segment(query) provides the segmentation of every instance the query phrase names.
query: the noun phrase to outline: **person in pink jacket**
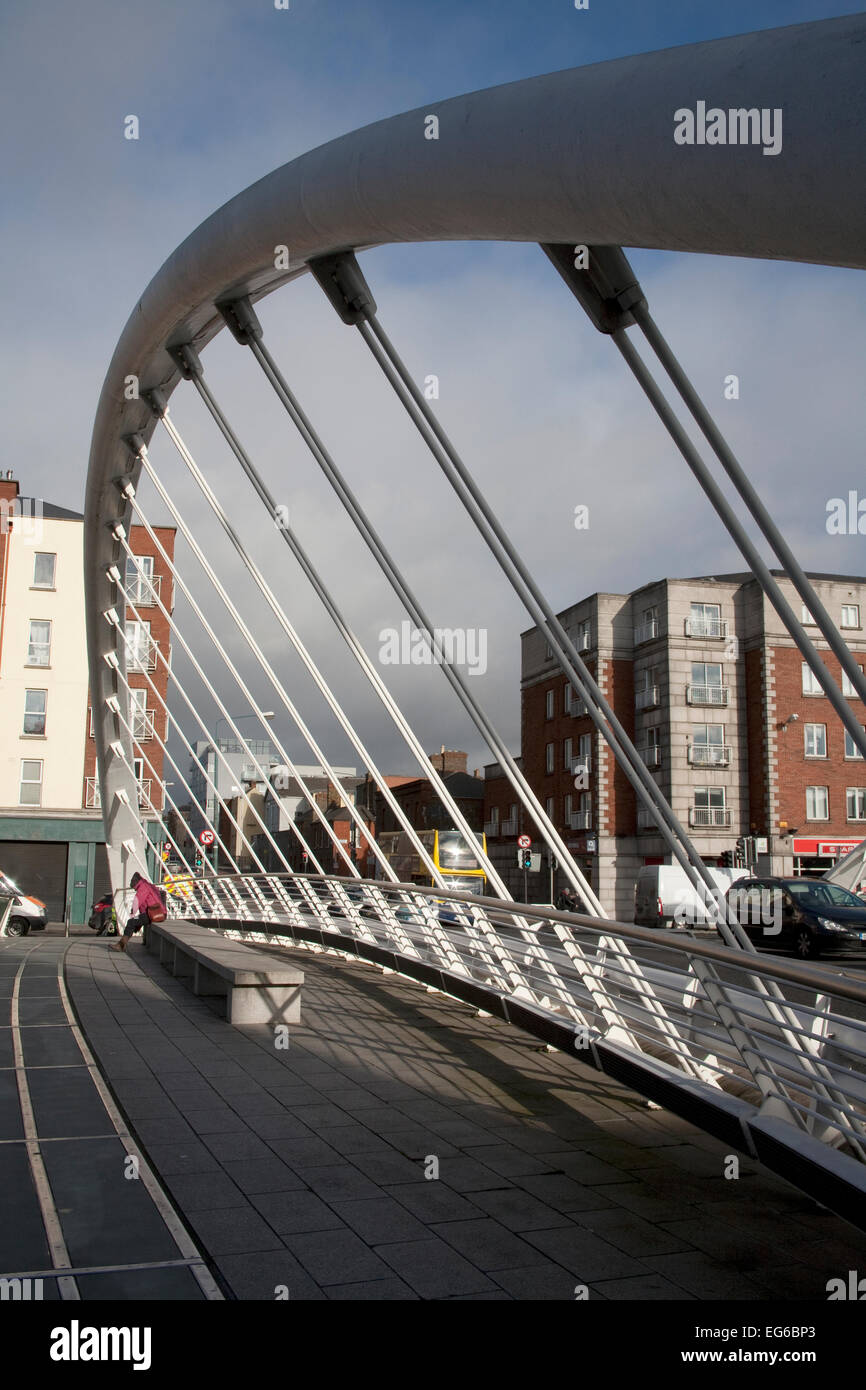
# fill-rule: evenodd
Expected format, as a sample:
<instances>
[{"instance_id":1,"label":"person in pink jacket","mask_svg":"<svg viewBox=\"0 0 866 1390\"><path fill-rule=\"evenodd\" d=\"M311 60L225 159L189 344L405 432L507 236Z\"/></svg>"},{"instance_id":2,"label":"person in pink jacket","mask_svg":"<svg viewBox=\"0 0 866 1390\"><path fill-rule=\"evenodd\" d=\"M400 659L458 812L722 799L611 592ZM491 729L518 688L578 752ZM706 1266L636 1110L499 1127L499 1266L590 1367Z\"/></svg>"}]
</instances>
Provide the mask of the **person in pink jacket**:
<instances>
[{"instance_id":1,"label":"person in pink jacket","mask_svg":"<svg viewBox=\"0 0 866 1390\"><path fill-rule=\"evenodd\" d=\"M131 886L136 890L133 905L134 911L130 915L125 926L121 939L109 948L113 950L125 951L128 939L151 920L165 920L166 914L164 902L159 889L137 872L132 875ZM153 917L148 909L154 909Z\"/></svg>"}]
</instances>

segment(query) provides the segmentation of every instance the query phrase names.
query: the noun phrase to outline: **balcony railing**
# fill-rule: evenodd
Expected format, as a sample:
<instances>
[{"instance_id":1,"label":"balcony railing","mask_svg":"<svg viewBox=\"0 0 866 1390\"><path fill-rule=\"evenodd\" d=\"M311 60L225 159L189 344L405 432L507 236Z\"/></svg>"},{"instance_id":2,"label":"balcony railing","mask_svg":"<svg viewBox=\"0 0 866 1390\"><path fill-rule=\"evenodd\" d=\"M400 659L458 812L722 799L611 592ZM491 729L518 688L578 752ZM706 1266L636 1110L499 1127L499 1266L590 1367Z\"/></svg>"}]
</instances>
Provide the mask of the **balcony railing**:
<instances>
[{"instance_id":1,"label":"balcony railing","mask_svg":"<svg viewBox=\"0 0 866 1390\"><path fill-rule=\"evenodd\" d=\"M711 685L688 685L686 689L687 704L694 705L727 706L729 692L727 687Z\"/></svg>"},{"instance_id":2,"label":"balcony railing","mask_svg":"<svg viewBox=\"0 0 866 1390\"><path fill-rule=\"evenodd\" d=\"M635 691L635 709L640 710L647 709L657 706L659 702L659 689L656 685L647 688Z\"/></svg>"},{"instance_id":3,"label":"balcony railing","mask_svg":"<svg viewBox=\"0 0 866 1390\"><path fill-rule=\"evenodd\" d=\"M150 581L142 575L129 576L125 584L127 595L127 601L138 608L151 606L156 606L157 600L161 594L161 588L162 574L155 574Z\"/></svg>"},{"instance_id":4,"label":"balcony railing","mask_svg":"<svg viewBox=\"0 0 866 1390\"><path fill-rule=\"evenodd\" d=\"M132 721L133 740L139 743L150 741L154 736L155 731L154 716L153 712L148 711L135 714Z\"/></svg>"},{"instance_id":5,"label":"balcony railing","mask_svg":"<svg viewBox=\"0 0 866 1390\"><path fill-rule=\"evenodd\" d=\"M638 645L658 637L659 627L658 620L650 620L633 628L633 635L634 645Z\"/></svg>"},{"instance_id":6,"label":"balcony railing","mask_svg":"<svg viewBox=\"0 0 866 1390\"><path fill-rule=\"evenodd\" d=\"M137 643L132 642L126 651L127 670L132 671L153 671L156 665L157 642L151 641L146 644L141 641Z\"/></svg>"},{"instance_id":7,"label":"balcony railing","mask_svg":"<svg viewBox=\"0 0 866 1390\"><path fill-rule=\"evenodd\" d=\"M686 619L685 624L685 635L695 638L723 639L727 637L727 629L728 625L725 620L704 618L706 619Z\"/></svg>"},{"instance_id":8,"label":"balcony railing","mask_svg":"<svg viewBox=\"0 0 866 1390\"><path fill-rule=\"evenodd\" d=\"M731 823L731 812L728 808L712 807L690 807L689 812L689 824L693 827L729 827Z\"/></svg>"},{"instance_id":9,"label":"balcony railing","mask_svg":"<svg viewBox=\"0 0 866 1390\"><path fill-rule=\"evenodd\" d=\"M590 649L591 645L591 633L584 631L580 631L575 634L575 645L578 651L586 651Z\"/></svg>"},{"instance_id":10,"label":"balcony railing","mask_svg":"<svg viewBox=\"0 0 866 1390\"><path fill-rule=\"evenodd\" d=\"M587 753L588 754L575 756L565 770L569 772L573 775L577 775L581 773L590 773L592 768L592 759L591 754Z\"/></svg>"},{"instance_id":11,"label":"balcony railing","mask_svg":"<svg viewBox=\"0 0 866 1390\"><path fill-rule=\"evenodd\" d=\"M101 798L98 777L86 777L85 782L85 809L101 809ZM138 780L138 804L148 810L149 806L145 798L152 798L152 778Z\"/></svg>"},{"instance_id":12,"label":"balcony railing","mask_svg":"<svg viewBox=\"0 0 866 1390\"><path fill-rule=\"evenodd\" d=\"M651 811L646 806L639 806L637 809L637 826L638 830L653 830L657 829L657 823Z\"/></svg>"},{"instance_id":13,"label":"balcony railing","mask_svg":"<svg viewBox=\"0 0 866 1390\"><path fill-rule=\"evenodd\" d=\"M498 820L495 821L489 821L484 823L484 834L491 837L500 835L500 824Z\"/></svg>"},{"instance_id":14,"label":"balcony railing","mask_svg":"<svg viewBox=\"0 0 866 1390\"><path fill-rule=\"evenodd\" d=\"M576 718L584 716L588 714L588 708L584 698L577 696L573 696L570 705L566 710L566 714Z\"/></svg>"},{"instance_id":15,"label":"balcony railing","mask_svg":"<svg viewBox=\"0 0 866 1390\"><path fill-rule=\"evenodd\" d=\"M518 832L518 817L513 817L501 822L500 833L503 836L515 836Z\"/></svg>"},{"instance_id":16,"label":"balcony railing","mask_svg":"<svg viewBox=\"0 0 866 1390\"><path fill-rule=\"evenodd\" d=\"M730 746L718 745L709 745L692 743L688 749L688 760L690 764L697 766L729 766L731 751Z\"/></svg>"},{"instance_id":17,"label":"balcony railing","mask_svg":"<svg viewBox=\"0 0 866 1390\"><path fill-rule=\"evenodd\" d=\"M579 811L571 814L568 818L569 827L573 830L587 830L592 828L592 811Z\"/></svg>"},{"instance_id":18,"label":"balcony railing","mask_svg":"<svg viewBox=\"0 0 866 1390\"><path fill-rule=\"evenodd\" d=\"M647 767L656 767L660 766L661 760L661 750L658 744L642 746L639 751Z\"/></svg>"}]
</instances>

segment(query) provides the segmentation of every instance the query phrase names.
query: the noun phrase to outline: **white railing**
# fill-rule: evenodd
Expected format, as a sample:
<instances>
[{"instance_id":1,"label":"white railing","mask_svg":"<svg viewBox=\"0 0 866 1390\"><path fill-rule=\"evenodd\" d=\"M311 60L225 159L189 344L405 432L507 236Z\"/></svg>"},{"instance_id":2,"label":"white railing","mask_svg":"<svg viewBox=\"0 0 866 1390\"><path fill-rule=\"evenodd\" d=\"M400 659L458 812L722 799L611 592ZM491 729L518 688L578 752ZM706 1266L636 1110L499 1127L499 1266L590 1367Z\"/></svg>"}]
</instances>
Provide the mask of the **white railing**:
<instances>
[{"instance_id":1,"label":"white railing","mask_svg":"<svg viewBox=\"0 0 866 1390\"><path fill-rule=\"evenodd\" d=\"M693 807L689 808L689 824L693 827L729 827L731 823L731 812L728 808L714 807Z\"/></svg>"},{"instance_id":2,"label":"white railing","mask_svg":"<svg viewBox=\"0 0 866 1390\"><path fill-rule=\"evenodd\" d=\"M142 575L130 576L130 581L125 585L129 603L135 605L136 608L156 606L161 593L162 574L155 574L150 581Z\"/></svg>"},{"instance_id":3,"label":"white railing","mask_svg":"<svg viewBox=\"0 0 866 1390\"><path fill-rule=\"evenodd\" d=\"M517 835L519 822L517 817L513 817L501 822L500 835L509 837Z\"/></svg>"},{"instance_id":4,"label":"white railing","mask_svg":"<svg viewBox=\"0 0 866 1390\"><path fill-rule=\"evenodd\" d=\"M726 637L728 625L726 620L708 619L685 619L685 634L690 637L716 639Z\"/></svg>"},{"instance_id":5,"label":"white railing","mask_svg":"<svg viewBox=\"0 0 866 1390\"><path fill-rule=\"evenodd\" d=\"M691 705L701 705L728 706L728 687L711 685L687 685L686 690L686 700Z\"/></svg>"},{"instance_id":6,"label":"white railing","mask_svg":"<svg viewBox=\"0 0 866 1390\"><path fill-rule=\"evenodd\" d=\"M659 702L659 690L658 686L651 686L635 691L635 709L640 710L657 706Z\"/></svg>"},{"instance_id":7,"label":"white railing","mask_svg":"<svg viewBox=\"0 0 866 1390\"><path fill-rule=\"evenodd\" d=\"M712 1117L729 1131L733 1104L748 1140L782 1176L860 1211L866 1217L866 986L852 977L825 974L811 965L668 932L663 962L659 957L658 932L609 919L407 885L287 874L188 878L170 890L169 916L214 926L233 939L288 948L330 949L382 964L382 955L402 973L428 982L431 965L442 989L477 1006L479 989L494 1016L509 1019L573 1055L577 1045L586 1064L618 1076L627 1057L632 1085L677 1110L678 1098L714 1133ZM127 918L129 893L116 894L119 921ZM833 1184L814 1174L816 1165L833 1174ZM549 945L536 931L547 922Z\"/></svg>"},{"instance_id":8,"label":"white railing","mask_svg":"<svg viewBox=\"0 0 866 1390\"><path fill-rule=\"evenodd\" d=\"M582 717L588 715L588 708L585 700L581 697L573 697L570 706L566 712L572 717Z\"/></svg>"},{"instance_id":9,"label":"white railing","mask_svg":"<svg viewBox=\"0 0 866 1390\"><path fill-rule=\"evenodd\" d=\"M492 820L484 823L484 833L488 836L498 836L500 833L500 828L498 820L496 821Z\"/></svg>"},{"instance_id":10,"label":"white railing","mask_svg":"<svg viewBox=\"0 0 866 1390\"><path fill-rule=\"evenodd\" d=\"M657 829L657 823L651 811L647 807L640 805L637 809L637 826L638 830Z\"/></svg>"},{"instance_id":11,"label":"white railing","mask_svg":"<svg viewBox=\"0 0 866 1390\"><path fill-rule=\"evenodd\" d=\"M659 627L658 620L650 620L633 628L633 637L634 645L638 645L658 637Z\"/></svg>"},{"instance_id":12,"label":"white railing","mask_svg":"<svg viewBox=\"0 0 866 1390\"><path fill-rule=\"evenodd\" d=\"M133 641L126 650L127 668L130 672L145 671L151 671L155 669L157 662L157 652L158 644L152 640L147 642L141 641L137 643Z\"/></svg>"},{"instance_id":13,"label":"white railing","mask_svg":"<svg viewBox=\"0 0 866 1390\"><path fill-rule=\"evenodd\" d=\"M592 811L578 811L571 814L568 818L568 822L571 829L576 830L587 830L592 828Z\"/></svg>"},{"instance_id":14,"label":"white railing","mask_svg":"<svg viewBox=\"0 0 866 1390\"><path fill-rule=\"evenodd\" d=\"M153 739L155 730L154 713L150 711L135 713L132 722L133 740L138 743L146 742Z\"/></svg>"},{"instance_id":15,"label":"white railing","mask_svg":"<svg viewBox=\"0 0 866 1390\"><path fill-rule=\"evenodd\" d=\"M648 767L656 767L660 766L661 760L661 752L660 745L655 744L640 746L639 751L645 763Z\"/></svg>"},{"instance_id":16,"label":"white railing","mask_svg":"<svg viewBox=\"0 0 866 1390\"><path fill-rule=\"evenodd\" d=\"M727 766L730 762L731 750L729 746L691 743L688 748L688 760L690 764L697 766Z\"/></svg>"},{"instance_id":17,"label":"white railing","mask_svg":"<svg viewBox=\"0 0 866 1390\"><path fill-rule=\"evenodd\" d=\"M94 777L87 777L85 780L85 809L101 809L101 798L98 778Z\"/></svg>"}]
</instances>

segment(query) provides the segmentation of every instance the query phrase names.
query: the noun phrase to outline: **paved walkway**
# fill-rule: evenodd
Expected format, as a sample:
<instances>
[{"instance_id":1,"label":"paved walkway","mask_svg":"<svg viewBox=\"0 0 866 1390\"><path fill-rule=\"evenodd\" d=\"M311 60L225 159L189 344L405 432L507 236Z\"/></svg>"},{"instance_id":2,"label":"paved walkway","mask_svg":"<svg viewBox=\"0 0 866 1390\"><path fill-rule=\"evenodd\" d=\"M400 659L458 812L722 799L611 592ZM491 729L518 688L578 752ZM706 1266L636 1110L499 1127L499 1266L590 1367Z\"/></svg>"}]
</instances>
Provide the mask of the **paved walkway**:
<instances>
[{"instance_id":1,"label":"paved walkway","mask_svg":"<svg viewBox=\"0 0 866 1390\"><path fill-rule=\"evenodd\" d=\"M49 1181L72 1268L119 1265L115 1273L75 1275L80 1297L201 1298L215 1294L196 1258L204 1255L224 1297L244 1299L567 1299L583 1284L591 1299L826 1299L825 1282L863 1264L865 1243L857 1232L742 1156L738 1181L724 1179L724 1146L562 1053L544 1051L537 1040L412 982L324 954L293 952L305 972L302 1025L291 1028L289 1049L278 1051L271 1029L230 1027L134 944L126 957L109 951L107 940L31 938L0 944L0 1005L7 1014L17 972L20 1047L33 1110ZM52 1259L29 1166L15 1069L14 1029L0 1028L0 1195L9 1211L0 1225L0 1273L51 1269ZM121 1109L118 1133L64 1013L56 966L63 957L69 995L89 1045ZM171 1202L124 1176L125 1144L152 1166Z\"/></svg>"}]
</instances>

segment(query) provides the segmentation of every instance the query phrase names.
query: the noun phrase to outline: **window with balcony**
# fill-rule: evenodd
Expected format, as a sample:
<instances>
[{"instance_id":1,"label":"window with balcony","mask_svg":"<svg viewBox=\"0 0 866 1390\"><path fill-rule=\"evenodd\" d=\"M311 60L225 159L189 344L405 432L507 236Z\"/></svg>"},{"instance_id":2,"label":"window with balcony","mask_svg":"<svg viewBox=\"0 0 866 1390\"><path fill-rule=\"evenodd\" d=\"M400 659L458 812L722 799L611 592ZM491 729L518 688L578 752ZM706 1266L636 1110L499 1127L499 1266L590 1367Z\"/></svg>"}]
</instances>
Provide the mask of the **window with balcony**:
<instances>
[{"instance_id":1,"label":"window with balcony","mask_svg":"<svg viewBox=\"0 0 866 1390\"><path fill-rule=\"evenodd\" d=\"M829 789L825 786L812 786L806 788L806 816L808 820L829 820Z\"/></svg>"},{"instance_id":2,"label":"window with balcony","mask_svg":"<svg viewBox=\"0 0 866 1390\"><path fill-rule=\"evenodd\" d=\"M859 748L858 748L849 732L845 730L844 735L845 745L844 743L845 750L844 755L846 759L862 759L863 755ZM864 726L864 734L866 734L866 726Z\"/></svg>"},{"instance_id":3,"label":"window with balcony","mask_svg":"<svg viewBox=\"0 0 866 1390\"><path fill-rule=\"evenodd\" d=\"M515 836L518 832L518 807L517 803L512 803L508 809L508 814L507 819L501 822L500 833L504 836Z\"/></svg>"},{"instance_id":4,"label":"window with balcony","mask_svg":"<svg viewBox=\"0 0 866 1390\"><path fill-rule=\"evenodd\" d=\"M690 616L686 621L686 634L694 638L708 639L723 638L727 635L727 624L721 620L721 605L712 603L692 602L690 606Z\"/></svg>"},{"instance_id":5,"label":"window with balcony","mask_svg":"<svg viewBox=\"0 0 866 1390\"><path fill-rule=\"evenodd\" d=\"M154 556L127 556L126 561L124 586L129 602L137 606L154 605Z\"/></svg>"},{"instance_id":6,"label":"window with balcony","mask_svg":"<svg viewBox=\"0 0 866 1390\"><path fill-rule=\"evenodd\" d=\"M851 605L843 605L841 611L841 628L860 628L860 610L859 605Z\"/></svg>"},{"instance_id":7,"label":"window with balcony","mask_svg":"<svg viewBox=\"0 0 866 1390\"><path fill-rule=\"evenodd\" d=\"M633 636L635 645L657 638L659 632L658 607L655 605L642 610L637 624L634 628Z\"/></svg>"},{"instance_id":8,"label":"window with balcony","mask_svg":"<svg viewBox=\"0 0 866 1390\"><path fill-rule=\"evenodd\" d=\"M694 802L690 814L691 826L708 828L729 826L731 822L731 812L726 806L726 791L724 787L694 787Z\"/></svg>"},{"instance_id":9,"label":"window with balcony","mask_svg":"<svg viewBox=\"0 0 866 1390\"><path fill-rule=\"evenodd\" d=\"M127 665L130 670L150 670L155 667L156 661L155 653L156 645L150 635L150 622L129 621L125 625L125 632L127 640Z\"/></svg>"},{"instance_id":10,"label":"window with balcony","mask_svg":"<svg viewBox=\"0 0 866 1390\"><path fill-rule=\"evenodd\" d=\"M24 735L45 735L46 729L46 714L47 692L43 690L26 690L23 729Z\"/></svg>"},{"instance_id":11,"label":"window with balcony","mask_svg":"<svg viewBox=\"0 0 866 1390\"><path fill-rule=\"evenodd\" d=\"M635 683L635 709L640 710L656 707L659 703L659 693L661 669L659 666L651 666L636 674Z\"/></svg>"},{"instance_id":12,"label":"window with balcony","mask_svg":"<svg viewBox=\"0 0 866 1390\"><path fill-rule=\"evenodd\" d=\"M41 553L37 552L34 557L34 574L32 587L53 590L55 586L56 554L52 553Z\"/></svg>"},{"instance_id":13,"label":"window with balcony","mask_svg":"<svg viewBox=\"0 0 866 1390\"><path fill-rule=\"evenodd\" d=\"M577 624L575 635L575 641L578 651L585 651L590 649L591 645L591 620L587 619L582 621Z\"/></svg>"},{"instance_id":14,"label":"window with balcony","mask_svg":"<svg viewBox=\"0 0 866 1390\"><path fill-rule=\"evenodd\" d=\"M591 771L591 758L592 738L591 734L580 735L578 742L578 770Z\"/></svg>"},{"instance_id":15,"label":"window with balcony","mask_svg":"<svg viewBox=\"0 0 866 1390\"><path fill-rule=\"evenodd\" d=\"M727 766L730 761L730 748L725 742L725 725L717 723L694 725L692 731L692 741L689 747L689 762L695 766Z\"/></svg>"},{"instance_id":16,"label":"window with balcony","mask_svg":"<svg viewBox=\"0 0 866 1390\"><path fill-rule=\"evenodd\" d=\"M21 763L19 795L19 804L23 806L41 806L43 767L42 760L23 759Z\"/></svg>"},{"instance_id":17,"label":"window with balcony","mask_svg":"<svg viewBox=\"0 0 866 1390\"><path fill-rule=\"evenodd\" d=\"M857 693L847 673L843 672L841 684L842 694L847 697L857 698ZM857 669L862 675L863 671L863 666L858 664Z\"/></svg>"},{"instance_id":18,"label":"window with balcony","mask_svg":"<svg viewBox=\"0 0 866 1390\"><path fill-rule=\"evenodd\" d=\"M152 716L147 707L147 689L132 689L130 693L130 719L134 741L138 742L149 740L153 734Z\"/></svg>"},{"instance_id":19,"label":"window with balcony","mask_svg":"<svg viewBox=\"0 0 866 1390\"><path fill-rule=\"evenodd\" d=\"M809 723L804 725L804 755L808 758L827 758L826 724Z\"/></svg>"},{"instance_id":20,"label":"window with balcony","mask_svg":"<svg viewBox=\"0 0 866 1390\"><path fill-rule=\"evenodd\" d=\"M546 744L546 773L551 775L554 771L555 765L555 746L553 742Z\"/></svg>"},{"instance_id":21,"label":"window with balcony","mask_svg":"<svg viewBox=\"0 0 866 1390\"><path fill-rule=\"evenodd\" d=\"M722 664L716 663L692 662L691 667L692 676L691 683L687 688L687 700L690 705L703 705L726 706L728 702L728 689L722 683Z\"/></svg>"},{"instance_id":22,"label":"window with balcony","mask_svg":"<svg viewBox=\"0 0 866 1390\"><path fill-rule=\"evenodd\" d=\"M847 816L848 821L861 821L866 820L866 787L859 787L855 788L848 788L846 792Z\"/></svg>"},{"instance_id":23,"label":"window with balcony","mask_svg":"<svg viewBox=\"0 0 866 1390\"><path fill-rule=\"evenodd\" d=\"M29 627L29 635L27 661L26 665L46 667L50 666L52 625L50 620L31 620Z\"/></svg>"},{"instance_id":24,"label":"window with balcony","mask_svg":"<svg viewBox=\"0 0 866 1390\"><path fill-rule=\"evenodd\" d=\"M661 726L656 725L648 728L644 731L644 742L639 751L640 751L644 761L648 767L659 767L661 759Z\"/></svg>"}]
</instances>

